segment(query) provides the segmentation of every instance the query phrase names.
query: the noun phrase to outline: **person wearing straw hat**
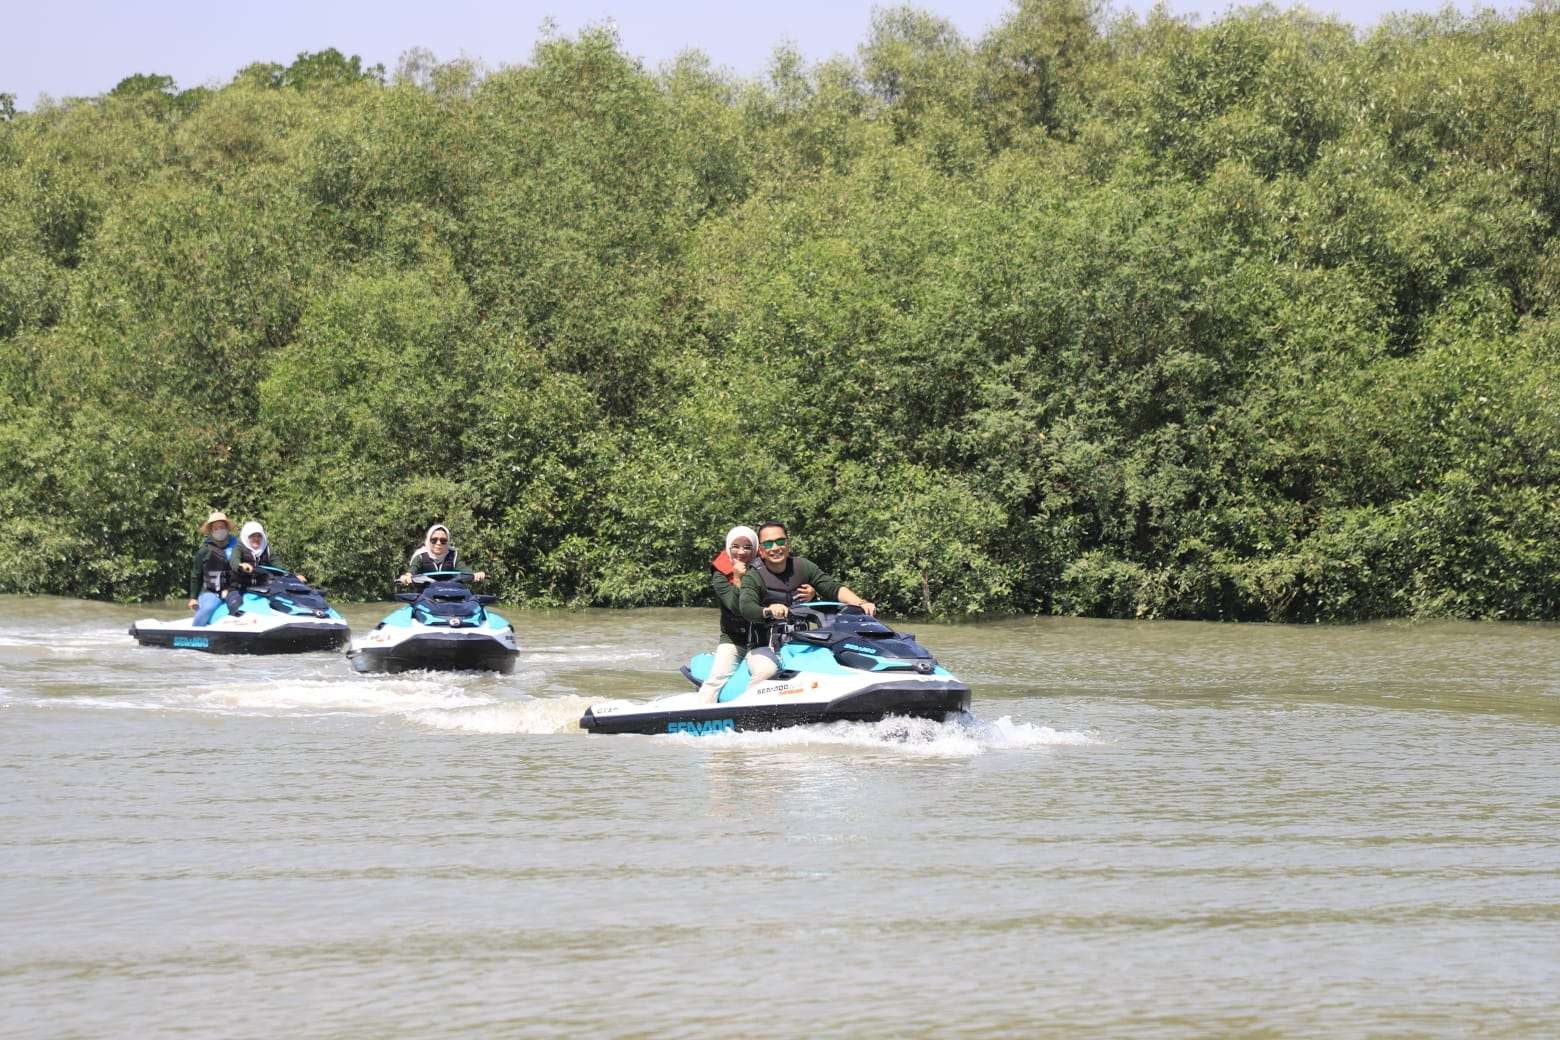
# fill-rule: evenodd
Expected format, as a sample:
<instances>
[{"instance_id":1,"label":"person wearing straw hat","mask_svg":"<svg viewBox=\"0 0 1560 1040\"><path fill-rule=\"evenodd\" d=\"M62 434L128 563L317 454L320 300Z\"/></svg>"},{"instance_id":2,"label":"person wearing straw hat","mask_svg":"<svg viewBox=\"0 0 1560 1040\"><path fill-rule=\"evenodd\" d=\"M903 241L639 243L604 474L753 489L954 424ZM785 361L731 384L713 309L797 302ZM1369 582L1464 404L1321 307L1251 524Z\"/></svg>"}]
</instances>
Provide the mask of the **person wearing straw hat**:
<instances>
[{"instance_id":1,"label":"person wearing straw hat","mask_svg":"<svg viewBox=\"0 0 1560 1040\"><path fill-rule=\"evenodd\" d=\"M239 544L231 529L231 521L222 511L212 511L200 529L204 539L195 555L190 572L188 608L195 611L194 626L204 626L210 623L212 614L223 601L222 596L231 583L230 561Z\"/></svg>"}]
</instances>

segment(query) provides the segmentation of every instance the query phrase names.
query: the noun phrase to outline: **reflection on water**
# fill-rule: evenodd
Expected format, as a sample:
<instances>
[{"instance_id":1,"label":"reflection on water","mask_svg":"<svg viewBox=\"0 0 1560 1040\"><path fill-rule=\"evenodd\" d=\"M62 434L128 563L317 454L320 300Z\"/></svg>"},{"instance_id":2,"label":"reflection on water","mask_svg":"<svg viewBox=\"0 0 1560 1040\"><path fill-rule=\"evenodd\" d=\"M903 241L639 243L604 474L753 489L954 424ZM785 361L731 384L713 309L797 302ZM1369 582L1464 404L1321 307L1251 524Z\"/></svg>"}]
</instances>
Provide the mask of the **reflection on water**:
<instances>
[{"instance_id":1,"label":"reflection on water","mask_svg":"<svg viewBox=\"0 0 1560 1040\"><path fill-rule=\"evenodd\" d=\"M0 934L0 1033L9 1037L227 1035L324 1037L611 1036L1549 1036L1560 1017L1560 770L1560 628L1545 626L1387 624L1339 628L1025 620L910 628L975 690L970 716L945 724L900 721L706 737L584 737L574 723L592 701L681 693L678 665L714 640L713 611L512 612L523 652L514 676L354 676L341 655L243 659L139 648L124 634L132 620L160 611L49 599L0 598ZM386 605L348 608L354 629L371 627Z\"/></svg>"}]
</instances>

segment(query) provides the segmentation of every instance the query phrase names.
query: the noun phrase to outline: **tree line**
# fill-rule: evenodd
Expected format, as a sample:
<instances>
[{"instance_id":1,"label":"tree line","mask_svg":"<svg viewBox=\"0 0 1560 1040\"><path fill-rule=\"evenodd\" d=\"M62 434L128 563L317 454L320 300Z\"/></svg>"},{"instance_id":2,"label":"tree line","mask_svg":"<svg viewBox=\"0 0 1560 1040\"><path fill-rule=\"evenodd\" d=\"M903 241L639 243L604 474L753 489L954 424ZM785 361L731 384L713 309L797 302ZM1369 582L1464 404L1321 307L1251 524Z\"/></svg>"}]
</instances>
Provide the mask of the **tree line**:
<instances>
[{"instance_id":1,"label":"tree line","mask_svg":"<svg viewBox=\"0 0 1560 1040\"><path fill-rule=\"evenodd\" d=\"M760 77L736 77L695 51L651 70L607 28L542 39L528 63L492 70L411 51L391 73L330 49L240 70L226 86L182 90L166 75L134 74L103 96L0 110L0 591L139 600L179 590L206 511L263 519L282 558L344 597L380 598L428 523L441 520L506 601L622 606L705 603L705 566L730 524L783 518L803 551L889 610L950 617L1014 613L1319 621L1398 617L1553 619L1560 615L1560 125L1560 27L1546 1L1508 14L1393 16L1368 32L1298 9L1242 8L1204 26L1163 12L1117 18L1093 0L1022 0L978 40L915 7L881 9L854 54L812 64L783 46Z\"/></svg>"}]
</instances>

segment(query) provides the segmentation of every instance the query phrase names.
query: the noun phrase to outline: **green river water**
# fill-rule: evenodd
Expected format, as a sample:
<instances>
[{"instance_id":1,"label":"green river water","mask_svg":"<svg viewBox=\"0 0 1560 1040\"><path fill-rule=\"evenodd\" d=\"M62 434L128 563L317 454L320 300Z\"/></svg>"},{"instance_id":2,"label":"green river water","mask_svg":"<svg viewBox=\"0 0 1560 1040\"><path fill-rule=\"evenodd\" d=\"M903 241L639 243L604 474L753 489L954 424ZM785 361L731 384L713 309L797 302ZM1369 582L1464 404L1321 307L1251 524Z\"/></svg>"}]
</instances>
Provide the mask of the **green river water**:
<instances>
[{"instance_id":1,"label":"green river water","mask_svg":"<svg viewBox=\"0 0 1560 1040\"><path fill-rule=\"evenodd\" d=\"M713 610L511 612L523 650L514 676L355 676L339 653L244 659L138 647L125 633L133 619L181 614L179 603L139 607L0 596L0 1035L7 1038L882 1037L1549 1037L1560 1035L1560 626L1402 624L1328 628L1036 620L906 627L974 688L971 717L948 724L895 722L702 737L585 737L574 724L589 703L682 692L677 666L715 641ZM355 632L369 628L387 605L346 607Z\"/></svg>"}]
</instances>

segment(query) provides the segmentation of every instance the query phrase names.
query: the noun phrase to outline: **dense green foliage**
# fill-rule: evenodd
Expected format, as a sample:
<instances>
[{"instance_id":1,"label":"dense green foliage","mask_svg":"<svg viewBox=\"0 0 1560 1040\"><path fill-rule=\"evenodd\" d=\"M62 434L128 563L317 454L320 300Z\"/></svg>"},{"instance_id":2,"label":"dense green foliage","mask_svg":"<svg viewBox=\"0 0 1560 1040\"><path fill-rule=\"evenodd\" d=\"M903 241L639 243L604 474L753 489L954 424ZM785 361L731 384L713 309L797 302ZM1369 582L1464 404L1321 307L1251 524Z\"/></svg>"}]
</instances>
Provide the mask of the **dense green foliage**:
<instances>
[{"instance_id":1,"label":"dense green foliage","mask_svg":"<svg viewBox=\"0 0 1560 1040\"><path fill-rule=\"evenodd\" d=\"M244 69L226 87L179 92L168 76L132 75L106 96L0 112L0 587L134 600L178 590L206 510L264 519L282 555L341 595L379 597L428 522L441 519L511 601L629 606L704 602L704 566L730 523L786 518L802 551L890 609L954 616L1016 611L1142 617L1338 620L1388 616L1560 618L1560 23L1546 11L1391 19L1367 34L1299 11L1244 9L1203 27L1163 15L1109 21L1087 0L1019 0L1005 21L978 41L911 7L881 11L856 56L810 67L784 48L760 82L733 79L696 54L651 72L604 30L545 40L528 65L489 72L412 53L392 77L331 51Z\"/></svg>"}]
</instances>

